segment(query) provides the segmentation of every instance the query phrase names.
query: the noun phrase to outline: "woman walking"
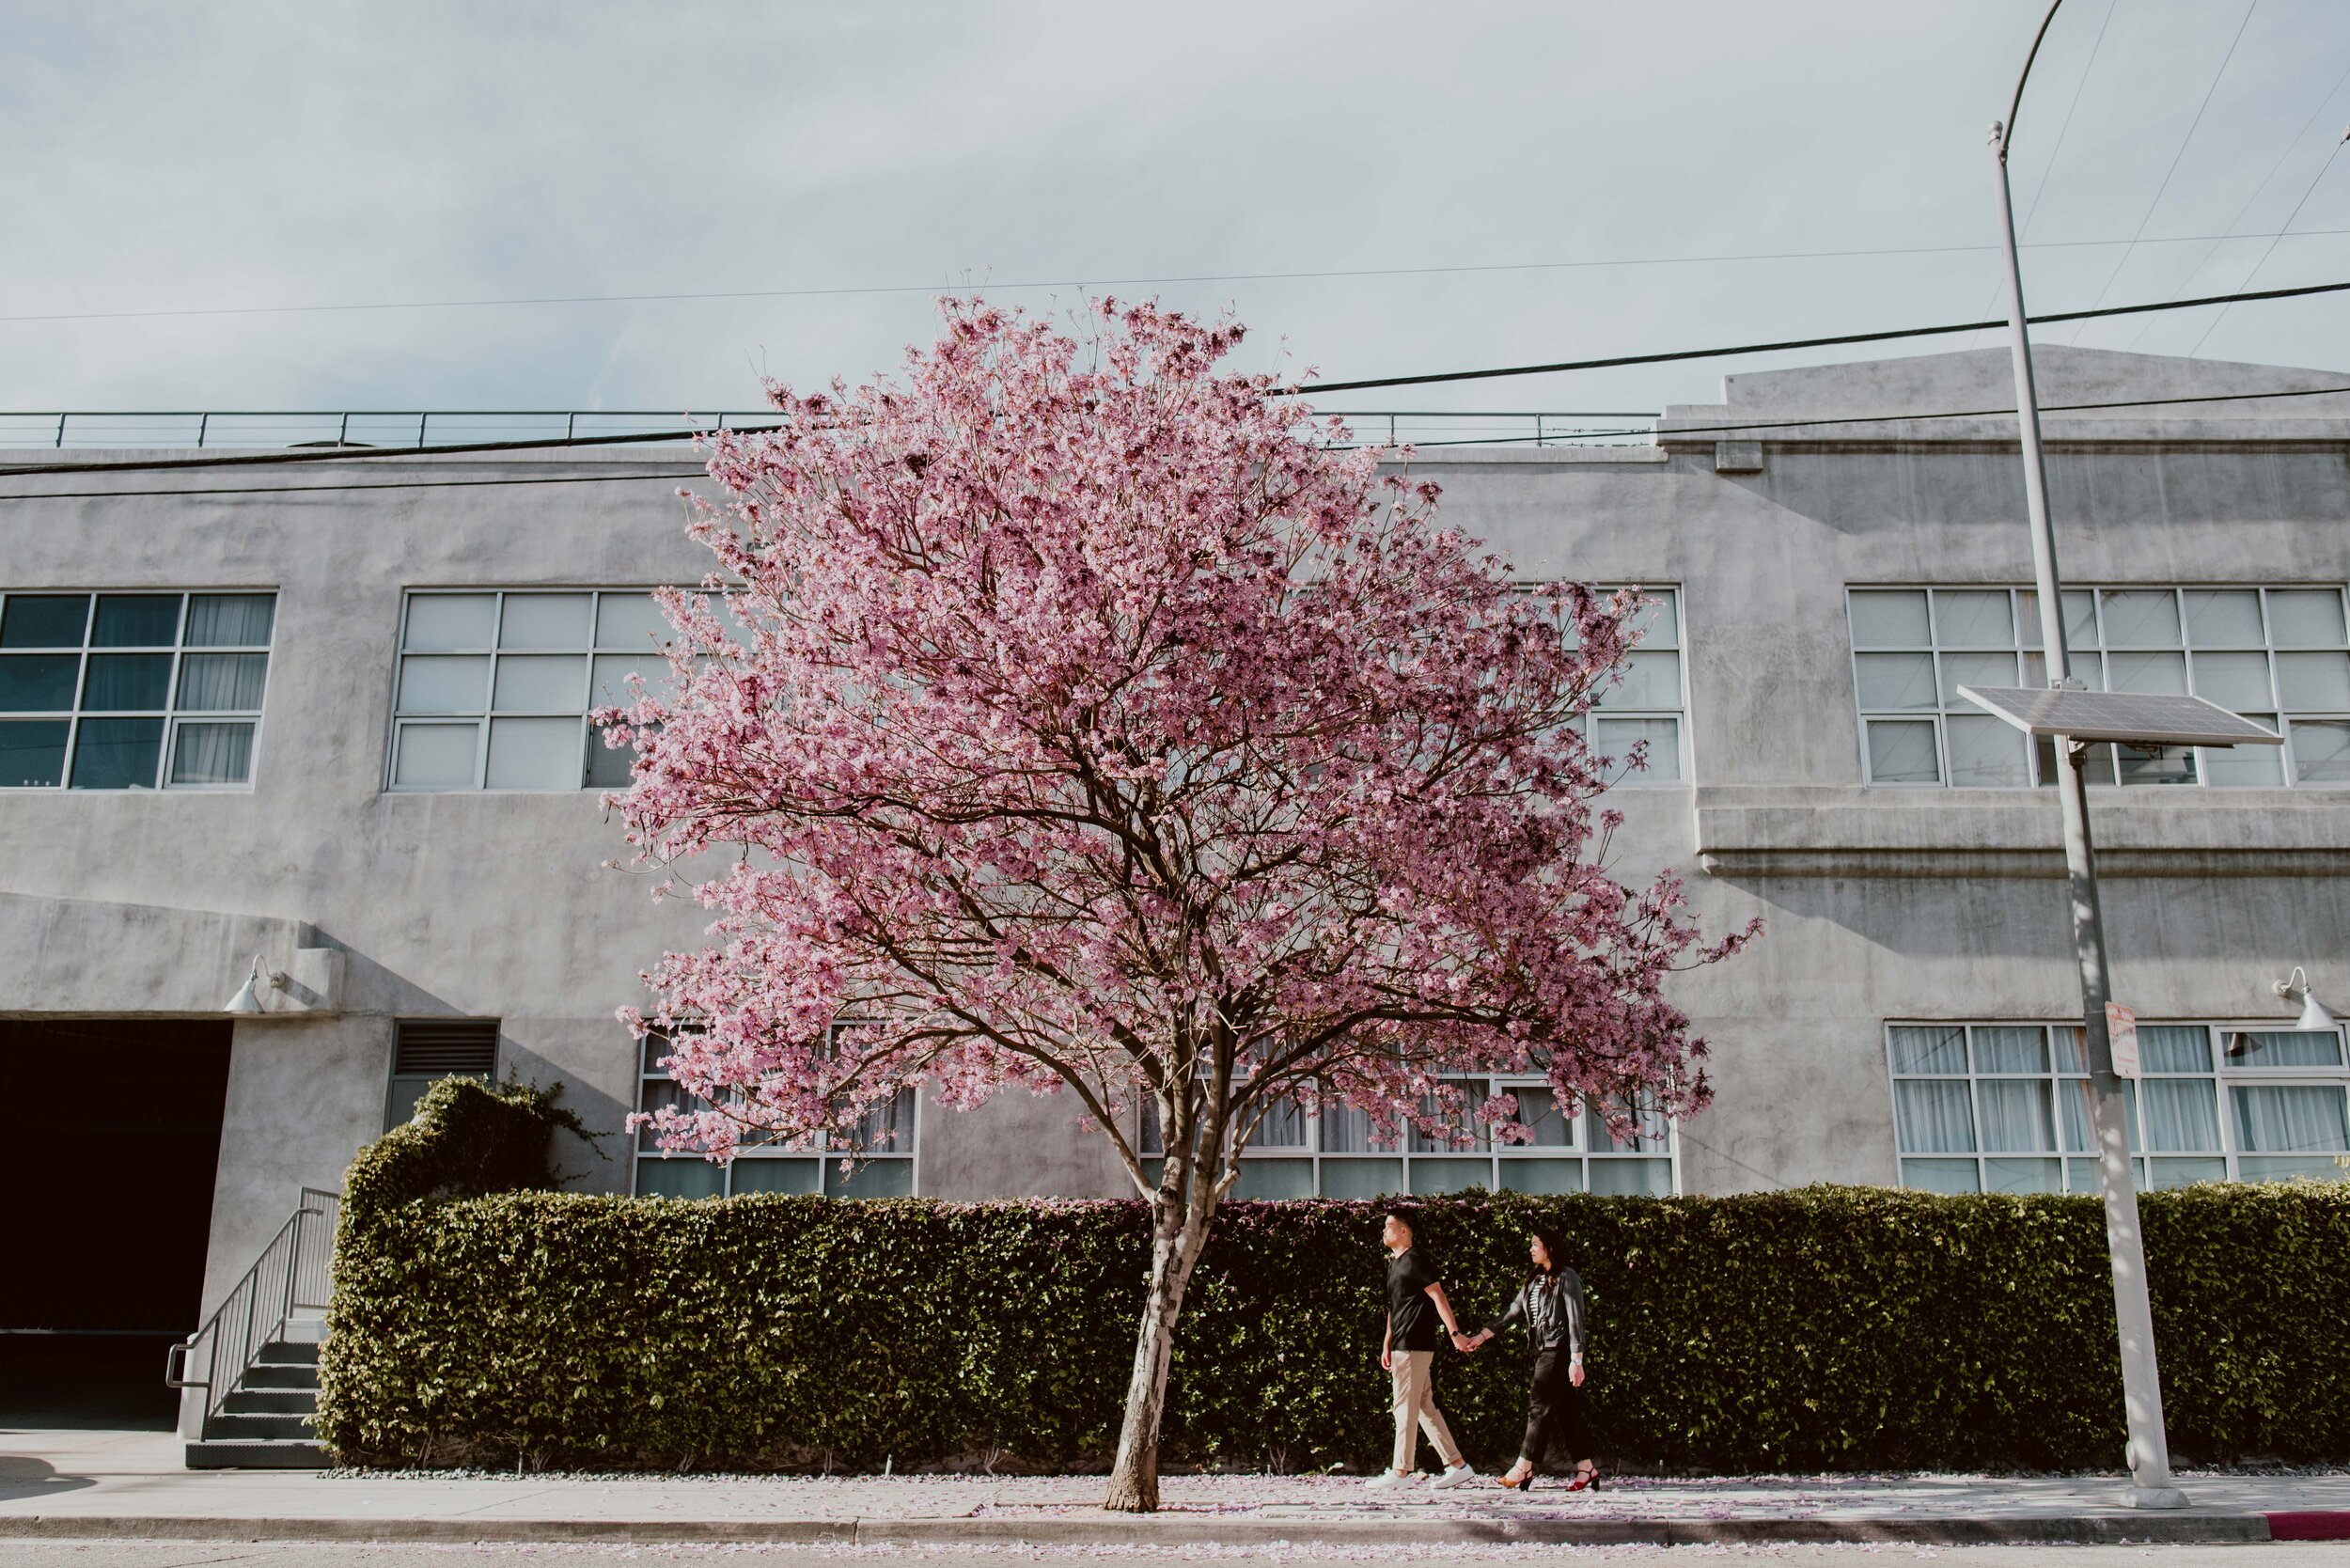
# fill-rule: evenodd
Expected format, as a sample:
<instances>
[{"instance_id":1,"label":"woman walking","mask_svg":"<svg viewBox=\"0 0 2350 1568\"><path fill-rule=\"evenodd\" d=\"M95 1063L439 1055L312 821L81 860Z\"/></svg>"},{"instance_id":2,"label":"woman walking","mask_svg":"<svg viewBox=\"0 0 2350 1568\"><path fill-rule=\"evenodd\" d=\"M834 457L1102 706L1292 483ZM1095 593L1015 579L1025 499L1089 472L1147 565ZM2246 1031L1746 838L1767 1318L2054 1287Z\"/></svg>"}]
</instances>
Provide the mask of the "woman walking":
<instances>
[{"instance_id":1,"label":"woman walking","mask_svg":"<svg viewBox=\"0 0 2350 1568\"><path fill-rule=\"evenodd\" d=\"M1600 1480L1581 1407L1580 1389L1584 1383L1587 1313L1580 1276L1560 1261L1562 1248L1557 1232L1537 1229L1528 1244L1533 1271L1503 1312L1473 1337L1455 1335L1456 1348L1471 1353L1513 1322L1524 1320L1536 1351L1530 1383L1528 1419L1516 1464L1499 1479L1504 1488L1529 1489L1552 1438L1562 1438L1575 1460L1575 1474L1567 1490L1597 1489Z\"/></svg>"}]
</instances>

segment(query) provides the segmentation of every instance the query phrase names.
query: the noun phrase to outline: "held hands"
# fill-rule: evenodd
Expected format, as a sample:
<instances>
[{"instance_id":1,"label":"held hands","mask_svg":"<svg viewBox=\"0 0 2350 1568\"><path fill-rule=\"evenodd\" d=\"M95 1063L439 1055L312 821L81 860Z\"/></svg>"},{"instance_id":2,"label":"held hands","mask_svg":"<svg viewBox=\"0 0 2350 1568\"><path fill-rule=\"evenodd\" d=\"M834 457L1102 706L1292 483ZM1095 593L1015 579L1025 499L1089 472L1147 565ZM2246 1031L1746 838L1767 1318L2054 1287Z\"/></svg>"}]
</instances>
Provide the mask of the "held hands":
<instances>
[{"instance_id":1,"label":"held hands","mask_svg":"<svg viewBox=\"0 0 2350 1568\"><path fill-rule=\"evenodd\" d=\"M1458 1351L1465 1353L1472 1353L1488 1341L1491 1337L1490 1332L1482 1331L1473 1337L1455 1330L1451 1336L1454 1346Z\"/></svg>"}]
</instances>

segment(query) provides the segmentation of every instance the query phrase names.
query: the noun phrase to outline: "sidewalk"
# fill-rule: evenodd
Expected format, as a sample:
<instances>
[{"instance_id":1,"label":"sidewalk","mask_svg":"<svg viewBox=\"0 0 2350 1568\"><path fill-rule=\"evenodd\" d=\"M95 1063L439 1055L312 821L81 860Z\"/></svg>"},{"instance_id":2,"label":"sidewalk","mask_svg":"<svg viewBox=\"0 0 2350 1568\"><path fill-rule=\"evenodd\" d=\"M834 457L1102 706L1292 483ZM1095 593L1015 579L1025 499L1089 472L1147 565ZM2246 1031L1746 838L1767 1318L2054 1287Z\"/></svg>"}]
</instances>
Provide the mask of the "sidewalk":
<instances>
[{"instance_id":1,"label":"sidewalk","mask_svg":"<svg viewBox=\"0 0 2350 1568\"><path fill-rule=\"evenodd\" d=\"M320 1472L183 1470L179 1440L165 1434L0 1431L0 1538L126 1538L473 1542L655 1541L945 1544L1021 1542L1047 1544L1526 1542L1588 1544L1736 1542L2244 1542L2350 1538L2350 1472L2297 1477L2186 1476L2191 1510L2138 1513L2123 1504L2121 1479L1855 1476L1621 1481L1595 1495L1540 1490L1524 1498L1483 1481L1460 1490L1365 1493L1357 1478L1171 1475L1163 1482L1164 1512L1147 1519L1102 1513L1100 1477L332 1476Z\"/></svg>"}]
</instances>

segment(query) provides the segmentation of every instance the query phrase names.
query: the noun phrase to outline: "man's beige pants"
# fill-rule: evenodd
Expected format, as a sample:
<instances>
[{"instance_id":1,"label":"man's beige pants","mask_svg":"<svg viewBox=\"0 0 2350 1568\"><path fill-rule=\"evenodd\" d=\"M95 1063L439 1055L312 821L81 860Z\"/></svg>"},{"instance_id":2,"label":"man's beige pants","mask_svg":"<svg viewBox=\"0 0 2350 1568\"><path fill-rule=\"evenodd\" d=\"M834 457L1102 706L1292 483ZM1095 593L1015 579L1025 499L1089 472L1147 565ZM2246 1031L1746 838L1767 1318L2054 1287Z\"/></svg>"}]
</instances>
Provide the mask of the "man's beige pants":
<instances>
[{"instance_id":1,"label":"man's beige pants","mask_svg":"<svg viewBox=\"0 0 2350 1568\"><path fill-rule=\"evenodd\" d=\"M1416 1469L1418 1431L1424 1429L1447 1467L1457 1467L1464 1460L1433 1397L1433 1366L1435 1351L1393 1351L1390 1357L1396 1435L1391 1466L1399 1472Z\"/></svg>"}]
</instances>

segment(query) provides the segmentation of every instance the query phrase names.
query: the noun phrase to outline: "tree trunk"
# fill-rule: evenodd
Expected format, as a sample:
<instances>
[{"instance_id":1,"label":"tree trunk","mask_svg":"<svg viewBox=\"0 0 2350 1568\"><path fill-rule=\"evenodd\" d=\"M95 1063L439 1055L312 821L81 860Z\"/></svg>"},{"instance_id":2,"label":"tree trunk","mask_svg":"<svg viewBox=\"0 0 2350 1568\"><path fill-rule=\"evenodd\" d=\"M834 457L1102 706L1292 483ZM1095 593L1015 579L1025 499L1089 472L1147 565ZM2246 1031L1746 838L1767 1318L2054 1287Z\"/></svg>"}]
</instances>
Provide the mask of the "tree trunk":
<instances>
[{"instance_id":1,"label":"tree trunk","mask_svg":"<svg viewBox=\"0 0 2350 1568\"><path fill-rule=\"evenodd\" d=\"M1140 1320L1129 1389L1118 1448L1104 1505L1109 1511L1153 1513L1159 1508L1158 1450L1174 1331L1188 1277L1204 1242L1204 1227L1180 1223L1155 1231L1150 1285Z\"/></svg>"}]
</instances>

